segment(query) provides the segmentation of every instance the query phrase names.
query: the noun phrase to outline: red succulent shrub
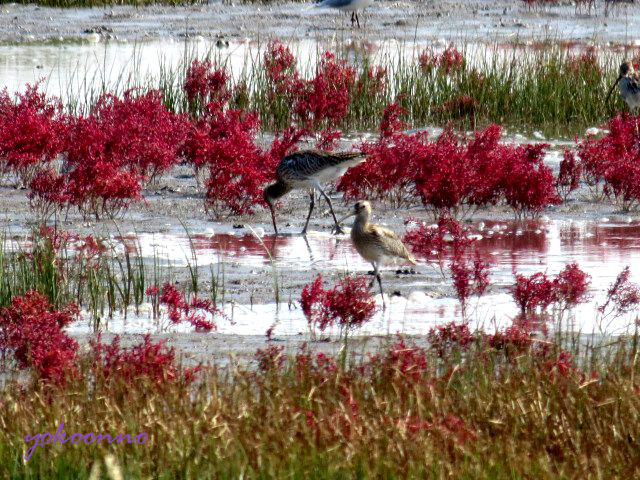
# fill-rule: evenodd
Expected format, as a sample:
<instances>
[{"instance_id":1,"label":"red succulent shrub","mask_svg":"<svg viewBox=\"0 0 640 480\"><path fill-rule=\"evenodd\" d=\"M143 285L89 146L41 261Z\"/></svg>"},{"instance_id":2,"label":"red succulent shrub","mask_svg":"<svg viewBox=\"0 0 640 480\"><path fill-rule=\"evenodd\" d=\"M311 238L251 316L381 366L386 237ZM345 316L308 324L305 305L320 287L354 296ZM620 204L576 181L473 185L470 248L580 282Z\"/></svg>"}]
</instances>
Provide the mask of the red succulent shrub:
<instances>
[{"instance_id":1,"label":"red succulent shrub","mask_svg":"<svg viewBox=\"0 0 640 480\"><path fill-rule=\"evenodd\" d=\"M623 114L608 121L608 133L601 138L589 137L583 140L578 146L577 150L587 183L591 186L596 188L602 183L603 193L618 207L625 211L635 208L640 204L640 133L640 117Z\"/></svg>"},{"instance_id":2,"label":"red succulent shrub","mask_svg":"<svg viewBox=\"0 0 640 480\"><path fill-rule=\"evenodd\" d=\"M278 346L270 344L264 349L257 349L255 355L258 365L259 370L263 372L279 371L283 366L286 360L286 356L284 353L284 346Z\"/></svg>"},{"instance_id":3,"label":"red succulent shrub","mask_svg":"<svg viewBox=\"0 0 640 480\"><path fill-rule=\"evenodd\" d=\"M127 384L134 382L146 381L158 387L168 384L184 382L189 383L193 381L195 373L200 370L200 367L183 369L176 362L175 348L167 348L166 341L153 342L147 333L141 343L128 348L121 347L119 335L115 337L110 344L102 343L100 336L90 342L93 354L94 370L99 379L106 381L121 381Z\"/></svg>"},{"instance_id":4,"label":"red succulent shrub","mask_svg":"<svg viewBox=\"0 0 640 480\"><path fill-rule=\"evenodd\" d=\"M599 312L608 315L613 314L617 316L623 315L640 307L640 286L630 281L630 269L627 265L622 271L608 290L606 300L604 304L598 308Z\"/></svg>"},{"instance_id":5,"label":"red succulent shrub","mask_svg":"<svg viewBox=\"0 0 640 480\"><path fill-rule=\"evenodd\" d=\"M205 207L217 217L229 214L243 214L252 213L255 205L262 203L262 186L271 179L276 164L280 159L260 149L255 143L255 136L258 130L259 122L257 115L243 110L227 109L220 105L210 104L201 118L194 122L183 150L184 157L198 170L205 167L209 175L205 183L206 191Z\"/></svg>"},{"instance_id":6,"label":"red succulent shrub","mask_svg":"<svg viewBox=\"0 0 640 480\"><path fill-rule=\"evenodd\" d=\"M429 49L424 50L418 57L418 63L422 71L426 73L430 73L434 70L438 69L447 74L461 70L464 66L464 55L454 47L450 46L440 54L436 54L433 50Z\"/></svg>"},{"instance_id":7,"label":"red succulent shrub","mask_svg":"<svg viewBox=\"0 0 640 480\"><path fill-rule=\"evenodd\" d=\"M502 179L501 188L505 201L514 211L517 217L521 217L527 214L538 215L546 206L561 203L555 188L555 182L551 168L544 164L544 154L546 145L528 145L509 148L504 160L503 167L505 173Z\"/></svg>"},{"instance_id":8,"label":"red succulent shrub","mask_svg":"<svg viewBox=\"0 0 640 480\"><path fill-rule=\"evenodd\" d=\"M499 143L502 133L500 126L492 125L477 133L469 140L462 139L449 130L430 142L426 133L405 134L397 131L399 127L397 106L389 106L381 126L382 137L376 142L362 144L361 149L367 157L367 161L349 170L340 180L337 188L343 192L346 199L363 197L389 200L396 205L410 204L417 197L436 217L445 214L457 217L468 215L478 207L495 204L501 201L512 207L518 216L529 213L538 215L546 206L561 202L555 191L554 179L550 168L543 164L545 145L512 146Z\"/></svg>"},{"instance_id":9,"label":"red succulent shrub","mask_svg":"<svg viewBox=\"0 0 640 480\"><path fill-rule=\"evenodd\" d=\"M75 363L78 344L64 332L64 328L79 316L79 310L73 303L59 310L55 309L43 295L35 291L31 291L22 296L12 298L11 305L0 310L0 350L5 363L8 352L12 352L18 369L33 368L40 379L53 383L62 383L76 371Z\"/></svg>"},{"instance_id":10,"label":"red succulent shrub","mask_svg":"<svg viewBox=\"0 0 640 480\"><path fill-rule=\"evenodd\" d=\"M6 89L0 92L0 169L4 172L9 172L18 176L26 186L38 171L44 168L60 154L64 151L67 140L67 120L62 111L62 106L60 100L47 98L45 94L39 90L39 85L27 85L25 93L18 93L15 102L10 98Z\"/></svg>"},{"instance_id":11,"label":"red succulent shrub","mask_svg":"<svg viewBox=\"0 0 640 480\"><path fill-rule=\"evenodd\" d=\"M561 198L565 201L570 193L578 189L582 173L582 164L576 160L575 153L567 149L564 152L563 159L560 164L559 173L556 179L556 189Z\"/></svg>"},{"instance_id":12,"label":"red succulent shrub","mask_svg":"<svg viewBox=\"0 0 640 480\"><path fill-rule=\"evenodd\" d=\"M466 307L468 299L472 295L482 296L490 284L489 277L489 265L476 255L472 263L463 257L462 253L457 253L454 257L450 265L451 273L454 287L459 301L461 305L463 318L466 316Z\"/></svg>"},{"instance_id":13,"label":"red succulent shrub","mask_svg":"<svg viewBox=\"0 0 640 480\"><path fill-rule=\"evenodd\" d=\"M350 92L356 81L356 70L344 60L337 60L334 54L325 51L321 57L315 77L300 84L298 88L297 99L293 109L301 124L314 130L318 130L329 122L333 125L338 124L347 114L351 100Z\"/></svg>"},{"instance_id":14,"label":"red succulent shrub","mask_svg":"<svg viewBox=\"0 0 640 480\"><path fill-rule=\"evenodd\" d=\"M196 332L206 333L216 329L214 318L218 316L224 317L224 313L215 306L211 300L204 299L194 296L191 301L187 301L183 293L170 283L165 283L161 290L156 286L149 287L146 292L148 296L152 296L153 304L163 305L167 307L169 320L174 324L178 324L185 321L194 326ZM206 317L210 315L210 319Z\"/></svg>"},{"instance_id":15,"label":"red succulent shrub","mask_svg":"<svg viewBox=\"0 0 640 480\"><path fill-rule=\"evenodd\" d=\"M363 370L385 381L390 379L395 380L407 381L413 383L420 381L425 378L425 374L428 370L428 366L427 355L425 350L415 345L408 345L403 338L398 336L397 340L392 344L388 346L382 354L377 354L370 357L368 362L363 365Z\"/></svg>"},{"instance_id":16,"label":"red succulent shrub","mask_svg":"<svg viewBox=\"0 0 640 480\"><path fill-rule=\"evenodd\" d=\"M375 302L369 290L367 278L363 276L354 277L348 276L338 282L338 284L331 289L326 291L324 302L324 312L323 325L319 325L321 329L336 322L342 327L349 329L357 328L371 320L376 310Z\"/></svg>"},{"instance_id":17,"label":"red succulent shrub","mask_svg":"<svg viewBox=\"0 0 640 480\"><path fill-rule=\"evenodd\" d=\"M183 88L186 94L192 113L195 113L205 105L211 102L216 103L226 103L231 97L231 92L228 85L229 76L225 68L215 69L211 61L208 59L203 61L193 60L186 73Z\"/></svg>"},{"instance_id":18,"label":"red succulent shrub","mask_svg":"<svg viewBox=\"0 0 640 480\"><path fill-rule=\"evenodd\" d=\"M516 283L511 289L514 300L520 309L522 314L533 313L539 306L543 311L556 300L554 286L554 282L543 273L539 272L527 277L520 274L516 274Z\"/></svg>"},{"instance_id":19,"label":"red succulent shrub","mask_svg":"<svg viewBox=\"0 0 640 480\"><path fill-rule=\"evenodd\" d=\"M508 357L516 356L525 352L529 349L533 342L532 331L525 326L514 323L514 324L501 331L497 331L488 337L488 345L494 349L504 351Z\"/></svg>"},{"instance_id":20,"label":"red succulent shrub","mask_svg":"<svg viewBox=\"0 0 640 480\"><path fill-rule=\"evenodd\" d=\"M324 288L321 274L318 275L312 284L305 285L302 290L300 304L312 334L315 335L316 324L323 314L323 305L326 292Z\"/></svg>"},{"instance_id":21,"label":"red succulent shrub","mask_svg":"<svg viewBox=\"0 0 640 480\"><path fill-rule=\"evenodd\" d=\"M437 326L430 329L427 338L430 345L437 352L439 357L446 358L451 350L460 349L466 350L474 342L474 337L466 323L459 323L451 322L444 325Z\"/></svg>"},{"instance_id":22,"label":"red succulent shrub","mask_svg":"<svg viewBox=\"0 0 640 480\"><path fill-rule=\"evenodd\" d=\"M133 91L129 91L121 98L108 94L102 95L87 116L74 118L70 123L66 153L65 165L60 174L48 171L35 178L31 185L32 189L30 197L34 204L50 208L55 202L59 208L75 206L84 214L113 216L141 198L141 192L144 185L174 166L178 160L178 153L187 131L185 119L168 111L163 103L161 91L151 91L136 97Z\"/></svg>"},{"instance_id":23,"label":"red succulent shrub","mask_svg":"<svg viewBox=\"0 0 640 480\"><path fill-rule=\"evenodd\" d=\"M557 304L562 311L572 308L579 304L588 301L588 290L590 283L590 276L580 269L576 262L568 265L553 279L548 278L546 274L539 272L527 277L523 275L516 274L516 283L512 288L512 294L516 303L520 307L522 316L534 313L539 306L543 311L552 304Z\"/></svg>"},{"instance_id":24,"label":"red succulent shrub","mask_svg":"<svg viewBox=\"0 0 640 480\"><path fill-rule=\"evenodd\" d=\"M589 301L588 291L590 283L590 276L579 268L575 262L566 266L556 277L553 281L556 301L560 303L560 306L563 310L575 307L577 305Z\"/></svg>"},{"instance_id":25,"label":"red succulent shrub","mask_svg":"<svg viewBox=\"0 0 640 480\"><path fill-rule=\"evenodd\" d=\"M290 49L284 45L278 40L271 40L268 45L265 53L263 59L264 66L267 78L272 85L276 87L279 91L278 93L284 93L292 80L297 78L296 60Z\"/></svg>"},{"instance_id":26,"label":"red succulent shrub","mask_svg":"<svg viewBox=\"0 0 640 480\"><path fill-rule=\"evenodd\" d=\"M304 287L302 292L301 301L302 308L312 333L314 333L316 325L322 331L336 323L342 327L348 329L358 328L371 319L376 311L375 302L369 290L366 277L346 277L328 291L324 289L321 275L318 275L313 283Z\"/></svg>"}]
</instances>

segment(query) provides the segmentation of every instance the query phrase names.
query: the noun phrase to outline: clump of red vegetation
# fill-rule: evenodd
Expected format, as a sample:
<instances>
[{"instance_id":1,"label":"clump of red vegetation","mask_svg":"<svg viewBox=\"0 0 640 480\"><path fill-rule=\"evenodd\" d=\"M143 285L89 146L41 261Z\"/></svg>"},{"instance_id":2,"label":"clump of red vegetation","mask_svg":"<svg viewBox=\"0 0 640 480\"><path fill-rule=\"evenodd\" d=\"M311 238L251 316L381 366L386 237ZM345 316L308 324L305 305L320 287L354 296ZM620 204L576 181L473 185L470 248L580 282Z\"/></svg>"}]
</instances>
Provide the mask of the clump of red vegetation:
<instances>
[{"instance_id":1,"label":"clump of red vegetation","mask_svg":"<svg viewBox=\"0 0 640 480\"><path fill-rule=\"evenodd\" d=\"M270 343L265 349L257 349L255 356L256 362L257 360L259 370L263 372L271 372L280 370L286 361L286 356L284 353L284 346L277 346Z\"/></svg>"},{"instance_id":2,"label":"clump of red vegetation","mask_svg":"<svg viewBox=\"0 0 640 480\"><path fill-rule=\"evenodd\" d=\"M520 307L522 315L534 313L538 308L543 311L553 304L557 304L561 310L566 310L588 301L588 290L590 283L590 276L580 269L577 264L573 263L566 266L555 278L551 279L544 273L538 272L528 277L518 274L516 276L516 282L512 290L512 294L516 303Z\"/></svg>"},{"instance_id":3,"label":"clump of red vegetation","mask_svg":"<svg viewBox=\"0 0 640 480\"><path fill-rule=\"evenodd\" d=\"M468 300L472 295L481 296L485 293L490 283L489 274L489 264L481 259L478 255L471 262L460 253L454 256L450 265L451 274L457 297L461 304L463 319L466 315L466 308Z\"/></svg>"},{"instance_id":4,"label":"clump of red vegetation","mask_svg":"<svg viewBox=\"0 0 640 480\"><path fill-rule=\"evenodd\" d=\"M25 93L18 93L15 101L11 99L6 89L0 93L0 170L5 173L11 173L19 177L26 186L36 173L44 168L61 154L66 146L68 130L67 119L62 112L62 106L59 100L47 98L45 94L39 90L39 86L27 85Z\"/></svg>"},{"instance_id":5,"label":"clump of red vegetation","mask_svg":"<svg viewBox=\"0 0 640 480\"><path fill-rule=\"evenodd\" d=\"M620 316L636 309L640 306L640 286L630 281L630 269L627 265L622 271L608 290L605 303L599 307L599 312L608 315Z\"/></svg>"},{"instance_id":6,"label":"clump of red vegetation","mask_svg":"<svg viewBox=\"0 0 640 480\"><path fill-rule=\"evenodd\" d=\"M369 290L366 277L346 277L337 283L333 288L326 290L323 285L322 278L319 274L313 283L304 287L301 296L301 305L311 330L314 334L316 326L321 332L336 324L345 329L354 329L371 320L376 310L375 302Z\"/></svg>"},{"instance_id":7,"label":"clump of red vegetation","mask_svg":"<svg viewBox=\"0 0 640 480\"><path fill-rule=\"evenodd\" d=\"M546 206L560 202L551 169L544 164L543 159L546 145L533 145L513 146L499 143L502 133L500 126L494 125L476 133L472 139L464 140L448 129L432 142L424 132L407 134L397 130L402 127L398 116L403 112L395 104L387 107L381 126L381 138L373 143L365 142L360 149L367 155L367 161L349 170L340 180L337 188L344 192L345 198L364 198L389 199L396 205L409 204L416 196L435 217L445 214L455 217L465 216L482 206L493 205L501 202L510 206L518 216L539 214Z\"/></svg>"},{"instance_id":8,"label":"clump of red vegetation","mask_svg":"<svg viewBox=\"0 0 640 480\"><path fill-rule=\"evenodd\" d=\"M76 356L78 344L62 330L80 315L78 308L72 304L57 311L41 293L31 291L22 296L17 296L12 299L11 305L0 310L0 348L4 364L7 360L7 355L11 352L18 368L33 368L41 380L58 384L63 383L76 372Z\"/></svg>"},{"instance_id":9,"label":"clump of red vegetation","mask_svg":"<svg viewBox=\"0 0 640 480\"><path fill-rule=\"evenodd\" d=\"M58 174L52 170L39 173L31 184L30 199L45 212L54 208L77 207L83 214L104 215L112 216L125 209L134 201L140 200L143 186L171 168L178 162L178 152L186 136L187 126L185 118L167 111L160 91L152 91L136 96L134 91L127 91L122 98L107 94L102 96L87 116L76 117L70 122L64 169Z\"/></svg>"},{"instance_id":10,"label":"clump of red vegetation","mask_svg":"<svg viewBox=\"0 0 640 480\"><path fill-rule=\"evenodd\" d=\"M192 113L197 113L198 109L211 102L218 103L226 103L231 97L231 92L228 86L229 76L225 69L215 69L211 61L207 59L203 61L195 60L190 65L187 70L183 87Z\"/></svg>"},{"instance_id":11,"label":"clump of red vegetation","mask_svg":"<svg viewBox=\"0 0 640 480\"><path fill-rule=\"evenodd\" d=\"M128 348L121 347L120 339L117 335L110 344L102 343L101 338L90 342L92 348L94 372L99 379L105 381L121 381L126 385L132 382L146 381L157 387L161 387L168 384L184 382L189 383L194 380L196 374L201 367L183 369L179 367L176 361L175 349L166 347L166 341L152 342L150 335L145 335L143 342Z\"/></svg>"},{"instance_id":12,"label":"clump of red vegetation","mask_svg":"<svg viewBox=\"0 0 640 480\"><path fill-rule=\"evenodd\" d=\"M148 287L146 294L151 297L154 304L163 305L167 308L169 320L174 324L178 324L185 321L194 326L196 332L206 333L216 329L216 325L213 319L217 316L224 317L224 313L217 308L211 300L199 298L197 295L192 297L188 302L183 293L170 283L165 283L160 290L157 286Z\"/></svg>"},{"instance_id":13,"label":"clump of red vegetation","mask_svg":"<svg viewBox=\"0 0 640 480\"><path fill-rule=\"evenodd\" d=\"M428 360L427 352L423 349L415 345L407 344L403 338L399 336L396 341L392 344L381 354L372 355L367 363L363 367L363 371L379 377L384 381L398 381L414 383L427 378L425 374L428 370Z\"/></svg>"},{"instance_id":14,"label":"clump of red vegetation","mask_svg":"<svg viewBox=\"0 0 640 480\"><path fill-rule=\"evenodd\" d=\"M565 202L570 193L578 189L582 175L582 171L583 167L582 163L576 160L575 153L569 150L564 151L563 159L560 164L559 174L556 180L556 188L561 198L562 198Z\"/></svg>"},{"instance_id":15,"label":"clump of red vegetation","mask_svg":"<svg viewBox=\"0 0 640 480\"><path fill-rule=\"evenodd\" d=\"M210 63L196 64L198 76L205 79L213 77L216 81L196 81L198 88L193 87L199 98L210 101L204 105L201 115L193 121L182 152L187 161L194 166L195 170L205 169L207 176L205 182L206 194L205 207L217 217L229 214L243 214L252 213L254 205L262 203L262 187L272 176L279 157L281 144L275 142L271 152L265 152L256 145L255 140L259 126L259 120L257 114L240 109L233 109L228 106L229 96L224 93L228 91L227 83L228 77L225 72L220 70L213 71ZM186 82L185 89L192 84Z\"/></svg>"},{"instance_id":16,"label":"clump of red vegetation","mask_svg":"<svg viewBox=\"0 0 640 480\"><path fill-rule=\"evenodd\" d=\"M425 50L419 55L418 60L419 65L422 71L426 73L430 73L434 70L439 70L447 74L457 72L463 69L465 64L464 55L454 47L450 46L441 53L437 54L430 49Z\"/></svg>"},{"instance_id":17,"label":"clump of red vegetation","mask_svg":"<svg viewBox=\"0 0 640 480\"><path fill-rule=\"evenodd\" d=\"M609 132L601 138L589 137L584 140L578 145L577 154L580 159L586 182L592 187L598 189L602 184L604 195L612 201L620 210L627 211L636 208L640 205L640 133L640 117L623 114L609 120L607 128Z\"/></svg>"},{"instance_id":18,"label":"clump of red vegetation","mask_svg":"<svg viewBox=\"0 0 640 480\"><path fill-rule=\"evenodd\" d=\"M427 337L430 345L437 352L439 357L444 358L448 356L452 351L459 350L466 350L473 344L474 337L466 323L460 323L450 322L446 324L434 327L430 329Z\"/></svg>"}]
</instances>

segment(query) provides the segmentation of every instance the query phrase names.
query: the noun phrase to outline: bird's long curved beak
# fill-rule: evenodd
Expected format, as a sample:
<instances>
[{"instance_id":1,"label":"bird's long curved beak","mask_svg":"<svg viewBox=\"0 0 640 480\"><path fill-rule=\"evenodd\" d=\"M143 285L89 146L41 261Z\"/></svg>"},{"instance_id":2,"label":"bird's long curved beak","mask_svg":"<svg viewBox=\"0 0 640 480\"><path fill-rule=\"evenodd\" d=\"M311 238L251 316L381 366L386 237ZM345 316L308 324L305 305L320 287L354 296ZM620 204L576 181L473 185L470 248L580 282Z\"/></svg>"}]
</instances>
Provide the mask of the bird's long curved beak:
<instances>
[{"instance_id":1,"label":"bird's long curved beak","mask_svg":"<svg viewBox=\"0 0 640 480\"><path fill-rule=\"evenodd\" d=\"M273 207L270 203L268 204L271 211L272 221L274 229L275 235L278 235L277 225L276 223L275 212Z\"/></svg>"},{"instance_id":2,"label":"bird's long curved beak","mask_svg":"<svg viewBox=\"0 0 640 480\"><path fill-rule=\"evenodd\" d=\"M355 215L355 214L356 213L352 212L339 219L337 223L340 224L345 220Z\"/></svg>"},{"instance_id":3,"label":"bird's long curved beak","mask_svg":"<svg viewBox=\"0 0 640 480\"><path fill-rule=\"evenodd\" d=\"M611 87L607 95L605 102L606 103L608 102L613 91L616 86L620 81L623 77L621 76L620 75Z\"/></svg>"}]
</instances>

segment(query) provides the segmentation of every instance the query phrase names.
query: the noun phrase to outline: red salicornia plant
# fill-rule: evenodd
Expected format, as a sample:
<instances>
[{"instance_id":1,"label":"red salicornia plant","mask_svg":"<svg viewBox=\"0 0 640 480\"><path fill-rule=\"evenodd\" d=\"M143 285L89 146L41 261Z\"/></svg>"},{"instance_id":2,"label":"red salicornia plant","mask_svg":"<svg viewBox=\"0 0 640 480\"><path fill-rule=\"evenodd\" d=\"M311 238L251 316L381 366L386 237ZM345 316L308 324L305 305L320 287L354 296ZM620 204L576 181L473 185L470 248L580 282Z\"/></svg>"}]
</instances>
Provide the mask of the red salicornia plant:
<instances>
[{"instance_id":1,"label":"red salicornia plant","mask_svg":"<svg viewBox=\"0 0 640 480\"><path fill-rule=\"evenodd\" d=\"M500 143L502 132L500 126L494 125L476 133L472 139L466 140L447 130L434 140L430 140L425 132L407 134L397 130L402 126L399 120L400 108L392 104L387 108L381 127L381 138L373 143L365 142L360 149L367 155L367 161L349 170L340 180L337 188L344 192L345 198L367 197L389 200L396 205L411 204L417 199L436 217L446 214L455 217L465 217L480 207L502 203L511 207L518 217L526 215L536 216L547 206L560 202L551 169L543 163L546 145L532 145L514 146Z\"/></svg>"},{"instance_id":2,"label":"red salicornia plant","mask_svg":"<svg viewBox=\"0 0 640 480\"><path fill-rule=\"evenodd\" d=\"M185 321L194 326L196 332L201 332L205 333L216 329L215 316L224 317L223 312L216 307L211 300L199 298L198 296L194 296L188 302L183 293L170 283L165 283L161 289L153 285L147 289L147 295L151 297L153 305L156 309L161 305L166 306L169 320L174 324L178 324Z\"/></svg>"},{"instance_id":3,"label":"red salicornia plant","mask_svg":"<svg viewBox=\"0 0 640 480\"><path fill-rule=\"evenodd\" d=\"M143 186L170 169L178 162L178 152L186 136L187 124L184 117L169 112L164 105L161 92L153 91L137 96L134 91L127 91L122 98L107 94L102 96L87 116L70 119L69 136L65 154L65 166L59 174L50 169L37 175L31 184L30 198L42 211L75 206L85 215L112 216L126 209L132 202L140 200Z\"/></svg>"},{"instance_id":4,"label":"red salicornia plant","mask_svg":"<svg viewBox=\"0 0 640 480\"><path fill-rule=\"evenodd\" d=\"M7 355L12 354L18 368L33 368L39 378L47 382L64 383L75 371L76 354L78 347L77 343L62 330L78 317L79 311L75 304L56 311L46 298L38 292L31 291L22 296L17 296L12 299L11 305L0 310L0 349L4 364L8 360Z\"/></svg>"},{"instance_id":5,"label":"red salicornia plant","mask_svg":"<svg viewBox=\"0 0 640 480\"><path fill-rule=\"evenodd\" d=\"M613 284L608 289L605 303L599 307L599 312L607 316L612 315L616 317L626 314L636 309L640 306L640 286L630 281L630 269L627 265L617 277Z\"/></svg>"},{"instance_id":6,"label":"red salicornia plant","mask_svg":"<svg viewBox=\"0 0 640 480\"><path fill-rule=\"evenodd\" d=\"M62 112L62 106L60 100L47 98L45 94L39 90L38 85L33 86L27 85L25 92L16 94L16 101L11 99L6 89L0 92L0 170L17 175L26 186L37 172L43 169L54 160L64 151L68 138L68 128L66 116Z\"/></svg>"},{"instance_id":7,"label":"red salicornia plant","mask_svg":"<svg viewBox=\"0 0 640 480\"><path fill-rule=\"evenodd\" d=\"M321 275L318 275L313 283L304 287L301 296L301 305L310 327L314 333L316 325L321 332L336 324L346 331L359 327L371 320L376 310L375 302L369 290L366 277L353 277L349 276L338 282L333 288L328 290L324 288Z\"/></svg>"},{"instance_id":8,"label":"red salicornia plant","mask_svg":"<svg viewBox=\"0 0 640 480\"><path fill-rule=\"evenodd\" d=\"M619 208L625 211L637 208L640 202L640 117L623 114L608 121L608 133L601 138L589 137L584 140L578 145L577 154L580 159L586 182L597 191L601 185L603 193L608 198Z\"/></svg>"},{"instance_id":9,"label":"red salicornia plant","mask_svg":"<svg viewBox=\"0 0 640 480\"><path fill-rule=\"evenodd\" d=\"M200 367L188 368L184 369L179 367L176 361L175 349L166 347L166 341L152 342L150 335L145 335L142 342L127 348L122 347L118 335L114 338L111 344L103 343L100 337L90 342L92 349L94 371L98 380L105 382L123 382L127 384L134 382L147 382L157 388L162 388L167 385L183 382L190 383L194 378Z\"/></svg>"}]
</instances>

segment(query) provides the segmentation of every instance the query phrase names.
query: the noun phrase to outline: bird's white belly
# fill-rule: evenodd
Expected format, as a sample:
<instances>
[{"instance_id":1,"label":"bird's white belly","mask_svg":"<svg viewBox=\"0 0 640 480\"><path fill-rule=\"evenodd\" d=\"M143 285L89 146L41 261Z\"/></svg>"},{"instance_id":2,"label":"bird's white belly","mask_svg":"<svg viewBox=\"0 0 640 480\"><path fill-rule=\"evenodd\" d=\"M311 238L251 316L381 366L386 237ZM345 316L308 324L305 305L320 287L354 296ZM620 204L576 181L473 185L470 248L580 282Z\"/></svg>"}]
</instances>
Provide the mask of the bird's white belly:
<instances>
[{"instance_id":1,"label":"bird's white belly","mask_svg":"<svg viewBox=\"0 0 640 480\"><path fill-rule=\"evenodd\" d=\"M640 108L640 94L630 94L626 96L625 100L630 110L635 110L639 108Z\"/></svg>"},{"instance_id":2,"label":"bird's white belly","mask_svg":"<svg viewBox=\"0 0 640 480\"><path fill-rule=\"evenodd\" d=\"M316 182L321 183L325 183L330 182L339 178L345 173L347 169L343 166L337 166L333 167L326 168L317 173L310 178L310 183L313 184Z\"/></svg>"},{"instance_id":3,"label":"bird's white belly","mask_svg":"<svg viewBox=\"0 0 640 480\"><path fill-rule=\"evenodd\" d=\"M336 7L338 9L344 11L349 11L349 12L363 9L371 5L374 0L353 0L353 1L344 6Z\"/></svg>"}]
</instances>

